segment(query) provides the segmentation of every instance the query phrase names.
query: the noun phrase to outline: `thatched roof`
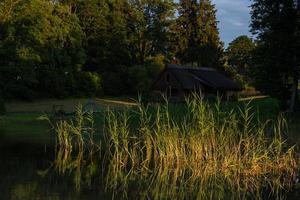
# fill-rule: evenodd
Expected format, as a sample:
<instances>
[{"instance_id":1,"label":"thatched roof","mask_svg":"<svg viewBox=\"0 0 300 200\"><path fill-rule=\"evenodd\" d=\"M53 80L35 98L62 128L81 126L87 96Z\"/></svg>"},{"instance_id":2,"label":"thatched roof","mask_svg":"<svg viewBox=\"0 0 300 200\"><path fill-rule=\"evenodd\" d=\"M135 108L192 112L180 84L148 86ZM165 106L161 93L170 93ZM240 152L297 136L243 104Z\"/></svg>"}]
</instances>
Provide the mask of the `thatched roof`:
<instances>
[{"instance_id":1,"label":"thatched roof","mask_svg":"<svg viewBox=\"0 0 300 200\"><path fill-rule=\"evenodd\" d=\"M163 75L167 72L171 74L177 81L180 85L182 89L192 89L196 88L200 85L204 85L208 87L216 90L237 91L242 90L242 87L233 81L229 78L212 68L196 67L188 67L171 64L168 64L157 80L153 85L153 89L162 89L168 87L168 83L162 80Z\"/></svg>"}]
</instances>

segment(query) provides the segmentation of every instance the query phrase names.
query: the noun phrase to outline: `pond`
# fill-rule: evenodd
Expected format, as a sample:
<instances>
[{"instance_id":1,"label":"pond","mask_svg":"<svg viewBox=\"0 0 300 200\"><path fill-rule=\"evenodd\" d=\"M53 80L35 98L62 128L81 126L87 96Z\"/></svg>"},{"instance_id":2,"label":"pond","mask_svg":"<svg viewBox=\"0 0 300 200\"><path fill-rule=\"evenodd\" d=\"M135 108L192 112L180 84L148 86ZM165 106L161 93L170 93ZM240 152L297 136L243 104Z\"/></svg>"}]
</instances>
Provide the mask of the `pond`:
<instances>
[{"instance_id":1,"label":"pond","mask_svg":"<svg viewBox=\"0 0 300 200\"><path fill-rule=\"evenodd\" d=\"M151 199L155 198L160 199L174 199L174 196L165 197L153 194L157 190L148 188L152 193L149 197L142 188L140 184L146 184L142 181L135 181L133 176L130 184L123 188L118 186L108 189L104 183L108 180L102 180L102 177L111 178L108 176L104 176L98 173L90 179L84 178L85 182L80 183L80 190L76 186L76 172L67 171L64 173L59 173L52 165L57 158L57 154L55 140L55 136L47 124L37 121L28 121L17 125L12 124L5 126L1 125L0 130L0 199L25 200L43 199L52 200L102 199L121 199L125 198L132 199ZM261 190L257 198L268 199L276 197L280 199L300 199L300 194L296 186L294 188L286 190L285 188L281 190L279 196L270 193L269 189ZM181 196L177 196L178 198L184 198L186 193L192 191L192 189L183 187L178 189ZM172 188L167 181L165 185L161 184L157 191L166 191ZM223 199L237 199L237 196L233 197L224 194ZM253 199L254 195L246 195L242 198L249 199ZM154 187L154 183L148 185ZM211 190L217 189L212 186ZM227 191L228 195L233 192ZM175 187L175 197L177 191ZM202 199L202 195L197 199Z\"/></svg>"},{"instance_id":2,"label":"pond","mask_svg":"<svg viewBox=\"0 0 300 200\"><path fill-rule=\"evenodd\" d=\"M97 186L93 187L83 187L79 193L74 186L73 180L73 176L63 175L57 173L51 168L47 173L45 172L51 165L55 158L55 138L52 132L49 131L49 126L38 121L22 123L19 127L18 125L0 126L0 133L0 200L33 200L37 199L50 200L62 200L93 199L111 199L111 196L103 193L103 190Z\"/></svg>"}]
</instances>

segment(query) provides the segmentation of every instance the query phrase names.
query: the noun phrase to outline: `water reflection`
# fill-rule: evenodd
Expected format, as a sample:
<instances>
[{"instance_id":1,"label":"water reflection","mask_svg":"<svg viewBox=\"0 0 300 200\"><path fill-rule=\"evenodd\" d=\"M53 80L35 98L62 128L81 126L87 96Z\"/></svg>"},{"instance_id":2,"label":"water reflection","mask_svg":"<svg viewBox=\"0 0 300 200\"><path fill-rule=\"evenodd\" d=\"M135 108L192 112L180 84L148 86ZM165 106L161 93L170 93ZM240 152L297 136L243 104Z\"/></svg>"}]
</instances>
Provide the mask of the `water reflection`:
<instances>
[{"instance_id":1,"label":"water reflection","mask_svg":"<svg viewBox=\"0 0 300 200\"><path fill-rule=\"evenodd\" d=\"M53 167L43 176L40 172L48 169L55 157L54 145L48 145L45 149L45 144L33 144L29 142L25 143L15 143L2 138L0 148L0 200L31 200L35 199L52 200L111 199L113 198L118 199L128 198L129 199L151 199L153 194L159 195L159 191L164 190L173 193L170 186L166 184L156 184L147 185L146 178L143 183L128 179L128 184L125 189L124 186L117 184L115 188L111 191L108 187L105 192L105 183L113 178L104 174L100 173L98 167L102 164L95 161L89 163L91 164L80 170L74 170L63 175L56 172ZM296 193L284 196L286 199L299 199L299 194ZM81 185L80 192L75 186L74 181L83 178ZM267 192L263 199L270 199ZM153 192L149 197L149 188ZM108 180L103 180L102 177L106 177ZM126 174L120 174L118 175L126 176ZM126 193L127 189L131 192ZM219 188L210 188L214 190ZM183 192L187 192L186 188Z\"/></svg>"},{"instance_id":2,"label":"water reflection","mask_svg":"<svg viewBox=\"0 0 300 200\"><path fill-rule=\"evenodd\" d=\"M92 182L82 187L80 193L74 186L74 179L73 174L67 173L63 175L58 173L52 166L55 159L55 138L53 134L48 132L49 127L45 127L44 131L39 133L26 132L9 132L11 131L3 128L1 129L0 136L0 200L35 200L39 199L48 200L61 200L102 199L111 199L109 195L105 194L98 186L92 187Z\"/></svg>"}]
</instances>

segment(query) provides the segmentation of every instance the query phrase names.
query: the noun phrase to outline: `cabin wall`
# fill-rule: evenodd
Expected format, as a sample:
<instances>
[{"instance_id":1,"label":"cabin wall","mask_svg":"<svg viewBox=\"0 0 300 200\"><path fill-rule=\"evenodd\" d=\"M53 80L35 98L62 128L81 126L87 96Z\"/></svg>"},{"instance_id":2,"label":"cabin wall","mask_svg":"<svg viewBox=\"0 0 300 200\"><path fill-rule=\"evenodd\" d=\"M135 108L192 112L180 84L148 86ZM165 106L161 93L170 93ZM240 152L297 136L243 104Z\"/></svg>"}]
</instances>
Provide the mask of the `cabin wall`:
<instances>
[{"instance_id":1,"label":"cabin wall","mask_svg":"<svg viewBox=\"0 0 300 200\"><path fill-rule=\"evenodd\" d=\"M172 98L178 99L182 97L183 100L185 95L184 91L182 89L181 83L179 82L173 74L167 71L163 73L156 82L154 86L154 92L152 93L153 99L158 99L160 98L156 96L160 96L161 98L161 93L166 94L168 98Z\"/></svg>"}]
</instances>

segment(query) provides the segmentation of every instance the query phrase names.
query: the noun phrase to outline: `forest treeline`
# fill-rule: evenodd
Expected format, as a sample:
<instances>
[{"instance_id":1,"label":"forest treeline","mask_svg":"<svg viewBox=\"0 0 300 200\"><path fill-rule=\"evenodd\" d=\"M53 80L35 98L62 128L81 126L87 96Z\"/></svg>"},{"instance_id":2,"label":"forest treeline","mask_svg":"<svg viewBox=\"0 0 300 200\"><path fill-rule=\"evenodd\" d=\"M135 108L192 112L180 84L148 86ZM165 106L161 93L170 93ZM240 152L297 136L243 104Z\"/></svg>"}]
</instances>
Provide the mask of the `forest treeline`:
<instances>
[{"instance_id":1,"label":"forest treeline","mask_svg":"<svg viewBox=\"0 0 300 200\"><path fill-rule=\"evenodd\" d=\"M183 1L177 4L170 0L60 0L55 1L45 0L5 0L1 10L1 35L0 42L1 87L5 96L9 98L18 98L25 99L37 97L63 97L73 95L99 95L103 94L114 95L128 94L148 90L152 80L159 72L166 62L171 62L176 58L180 62L196 63L200 66L217 67L222 67L222 46L217 27L216 10L210 1Z\"/></svg>"},{"instance_id":2,"label":"forest treeline","mask_svg":"<svg viewBox=\"0 0 300 200\"><path fill-rule=\"evenodd\" d=\"M174 63L197 66L212 67L231 76L245 86L250 85L256 86L260 90L283 100L291 99L293 85L298 84L299 74L299 13L299 0L252 0L252 18L250 26L256 40L254 41L246 36L239 37L229 44L226 50L219 36L218 23L216 16L217 11L211 0L182 0L178 1L170 0L1 0L0 5L0 85L2 96L7 99L30 99L48 97L62 98L69 96L120 95L148 91L152 81L163 68L165 63Z\"/></svg>"}]
</instances>

